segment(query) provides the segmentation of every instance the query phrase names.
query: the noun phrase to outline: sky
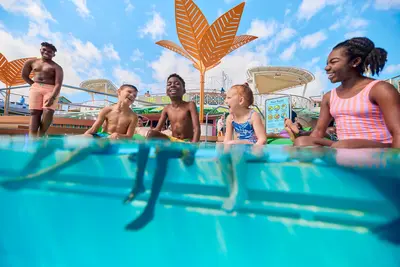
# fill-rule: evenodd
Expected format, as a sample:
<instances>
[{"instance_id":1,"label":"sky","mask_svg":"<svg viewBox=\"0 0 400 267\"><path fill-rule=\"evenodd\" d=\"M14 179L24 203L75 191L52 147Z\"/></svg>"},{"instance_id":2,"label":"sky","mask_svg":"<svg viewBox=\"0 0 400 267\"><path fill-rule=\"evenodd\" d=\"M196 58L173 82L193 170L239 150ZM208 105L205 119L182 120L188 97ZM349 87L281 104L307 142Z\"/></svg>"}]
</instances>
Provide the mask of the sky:
<instances>
[{"instance_id":1,"label":"sky","mask_svg":"<svg viewBox=\"0 0 400 267\"><path fill-rule=\"evenodd\" d=\"M23 57L39 56L40 42L47 41L53 43L58 51L54 60L64 68L64 84L77 86L86 79L105 78L110 80L118 86L124 83L132 83L138 87L140 94L144 94L148 90L153 94L165 92L165 81L169 74L177 72L186 80L187 89L199 89L199 74L190 61L177 54L155 44L158 40L170 40L180 45L176 30L174 6L174 0L0 0L0 52L4 54L9 61ZM365 36L373 40L376 46L384 48L388 51L388 61L385 69L379 78L386 79L400 74L400 0L281 0L277 1L255 0L247 0L237 35L244 34L256 35L258 39L227 55L219 66L206 73L206 88L220 88L222 84L222 72L226 73L231 84L246 82L246 72L248 68L258 66L292 66L307 69L315 75L315 80L308 85L307 96L314 96L338 86L330 83L324 71L326 59L333 46L346 39L357 36ZM222 14L242 2L238 0L194 0L210 24ZM73 91L64 88L62 93L71 99ZM301 94L301 89L295 89L288 92Z\"/></svg>"}]
</instances>

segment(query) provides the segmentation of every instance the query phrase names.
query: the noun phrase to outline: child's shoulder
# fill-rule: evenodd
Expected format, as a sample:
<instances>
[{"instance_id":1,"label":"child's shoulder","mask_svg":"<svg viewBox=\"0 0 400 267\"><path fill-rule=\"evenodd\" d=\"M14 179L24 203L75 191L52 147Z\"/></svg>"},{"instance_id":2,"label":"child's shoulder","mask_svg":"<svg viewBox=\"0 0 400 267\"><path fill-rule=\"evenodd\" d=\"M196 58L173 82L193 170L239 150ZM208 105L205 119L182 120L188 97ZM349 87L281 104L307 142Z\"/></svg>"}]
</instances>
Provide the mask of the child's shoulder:
<instances>
[{"instance_id":1,"label":"child's shoulder","mask_svg":"<svg viewBox=\"0 0 400 267\"><path fill-rule=\"evenodd\" d=\"M189 108L197 107L196 103L193 101L184 101L185 105Z\"/></svg>"},{"instance_id":2,"label":"child's shoulder","mask_svg":"<svg viewBox=\"0 0 400 267\"><path fill-rule=\"evenodd\" d=\"M103 114L107 114L112 111L112 106L106 106L108 107L103 107L105 108L101 109L100 113Z\"/></svg>"},{"instance_id":3,"label":"child's shoulder","mask_svg":"<svg viewBox=\"0 0 400 267\"><path fill-rule=\"evenodd\" d=\"M260 119L261 117L260 113L254 110L250 110L250 114L251 116L250 118L252 121L256 119Z\"/></svg>"}]
</instances>

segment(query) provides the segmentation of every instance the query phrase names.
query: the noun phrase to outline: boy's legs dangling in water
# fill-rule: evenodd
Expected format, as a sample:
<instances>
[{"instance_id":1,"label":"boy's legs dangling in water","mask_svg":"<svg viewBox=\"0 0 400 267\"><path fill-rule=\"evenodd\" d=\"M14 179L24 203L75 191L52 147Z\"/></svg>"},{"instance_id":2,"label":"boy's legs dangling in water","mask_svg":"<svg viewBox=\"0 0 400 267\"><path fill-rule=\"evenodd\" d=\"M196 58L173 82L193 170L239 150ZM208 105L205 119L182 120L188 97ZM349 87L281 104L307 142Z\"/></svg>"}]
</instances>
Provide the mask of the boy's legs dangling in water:
<instances>
[{"instance_id":1,"label":"boy's legs dangling in water","mask_svg":"<svg viewBox=\"0 0 400 267\"><path fill-rule=\"evenodd\" d=\"M139 230L146 226L154 217L155 206L162 188L167 171L168 163L169 159L177 159L181 158L186 165L195 163L192 159L192 155L194 151L178 149L160 148L156 154L156 165L157 167L154 174L152 183L151 192L148 202L142 213L135 220L128 224L125 228L127 230ZM142 180L136 183L134 188L131 193L125 201L125 203L132 201L136 197L135 192L140 192L140 190L135 190L136 186L138 189L143 188L144 191L143 176L140 176ZM144 173L144 168L139 171ZM138 159L138 163L143 160Z\"/></svg>"},{"instance_id":2,"label":"boy's legs dangling in water","mask_svg":"<svg viewBox=\"0 0 400 267\"><path fill-rule=\"evenodd\" d=\"M133 154L128 157L131 162L136 161L137 163L136 179L135 183L132 188L130 194L125 198L124 203L126 204L132 201L140 194L144 192L145 192L144 181L144 176L148 159L150 152L150 147L149 147L144 144L140 144L139 146L139 150L137 154Z\"/></svg>"}]
</instances>

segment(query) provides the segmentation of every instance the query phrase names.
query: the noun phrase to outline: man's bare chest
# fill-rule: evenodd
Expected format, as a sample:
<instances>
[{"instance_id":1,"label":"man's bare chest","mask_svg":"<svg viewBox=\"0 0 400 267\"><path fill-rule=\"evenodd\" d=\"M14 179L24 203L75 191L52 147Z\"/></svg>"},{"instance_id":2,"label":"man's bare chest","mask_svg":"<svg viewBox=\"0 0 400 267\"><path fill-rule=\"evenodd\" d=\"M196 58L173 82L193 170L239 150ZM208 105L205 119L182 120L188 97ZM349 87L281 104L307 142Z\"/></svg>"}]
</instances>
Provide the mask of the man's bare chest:
<instances>
[{"instance_id":1,"label":"man's bare chest","mask_svg":"<svg viewBox=\"0 0 400 267\"><path fill-rule=\"evenodd\" d=\"M32 66L33 71L36 72L43 72L47 74L53 74L55 73L55 69L54 65L46 63L38 62L39 63L34 63Z\"/></svg>"}]
</instances>

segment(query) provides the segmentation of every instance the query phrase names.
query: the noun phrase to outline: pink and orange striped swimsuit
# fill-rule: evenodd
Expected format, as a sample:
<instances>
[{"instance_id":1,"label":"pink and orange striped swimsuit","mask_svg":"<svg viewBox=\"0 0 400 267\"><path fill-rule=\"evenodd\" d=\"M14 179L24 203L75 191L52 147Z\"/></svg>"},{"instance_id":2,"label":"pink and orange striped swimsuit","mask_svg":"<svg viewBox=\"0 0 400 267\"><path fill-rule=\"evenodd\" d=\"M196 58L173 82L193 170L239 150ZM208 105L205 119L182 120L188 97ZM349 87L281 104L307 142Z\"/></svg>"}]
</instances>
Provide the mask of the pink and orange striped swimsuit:
<instances>
[{"instance_id":1,"label":"pink and orange striped swimsuit","mask_svg":"<svg viewBox=\"0 0 400 267\"><path fill-rule=\"evenodd\" d=\"M382 113L378 105L371 103L369 96L370 91L374 85L380 81L378 80L374 80L368 84L365 88L356 95L348 99L343 99L337 96L336 88L331 91L330 102L330 112L336 123L336 131L339 140L360 139L370 140L383 143L392 143L392 137L386 126Z\"/></svg>"}]
</instances>

